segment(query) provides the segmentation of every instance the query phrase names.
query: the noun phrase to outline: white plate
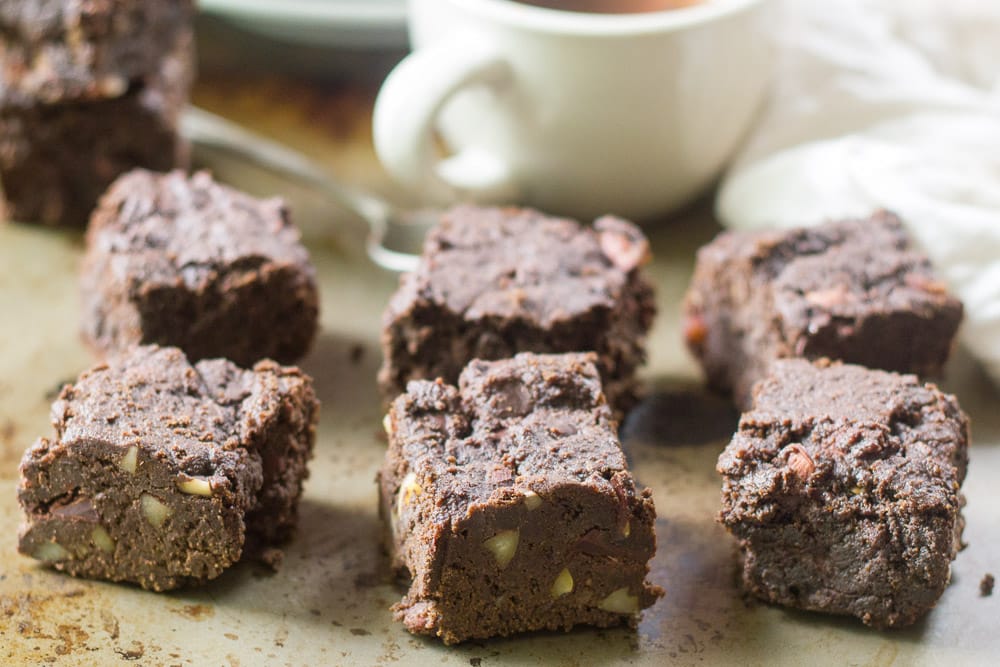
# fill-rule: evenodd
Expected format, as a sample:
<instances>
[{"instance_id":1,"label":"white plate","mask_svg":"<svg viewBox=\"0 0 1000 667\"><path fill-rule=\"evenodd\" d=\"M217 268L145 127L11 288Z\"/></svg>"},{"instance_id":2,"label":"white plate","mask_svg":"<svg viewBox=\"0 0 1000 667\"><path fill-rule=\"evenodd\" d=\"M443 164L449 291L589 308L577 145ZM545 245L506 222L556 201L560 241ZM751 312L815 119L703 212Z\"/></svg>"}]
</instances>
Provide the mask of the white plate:
<instances>
[{"instance_id":1,"label":"white plate","mask_svg":"<svg viewBox=\"0 0 1000 667\"><path fill-rule=\"evenodd\" d=\"M315 46L358 48L376 48L403 47L407 45L405 0L201 0L199 4L202 11L223 16L246 28L276 39Z\"/></svg>"}]
</instances>

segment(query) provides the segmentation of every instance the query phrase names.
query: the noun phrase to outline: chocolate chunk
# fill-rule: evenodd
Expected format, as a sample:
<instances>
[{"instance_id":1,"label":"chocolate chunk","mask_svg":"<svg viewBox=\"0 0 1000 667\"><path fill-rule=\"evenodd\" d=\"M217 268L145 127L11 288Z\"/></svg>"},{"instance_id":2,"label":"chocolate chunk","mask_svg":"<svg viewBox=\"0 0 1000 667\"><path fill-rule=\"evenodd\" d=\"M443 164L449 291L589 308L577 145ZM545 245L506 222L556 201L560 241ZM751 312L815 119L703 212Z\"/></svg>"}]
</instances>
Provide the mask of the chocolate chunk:
<instances>
[{"instance_id":1,"label":"chocolate chunk","mask_svg":"<svg viewBox=\"0 0 1000 667\"><path fill-rule=\"evenodd\" d=\"M618 268L623 271L628 272L648 262L651 257L649 242L636 226L625 220L611 216L605 216L595 221L594 228L597 232L601 249L607 258Z\"/></svg>"}]
</instances>

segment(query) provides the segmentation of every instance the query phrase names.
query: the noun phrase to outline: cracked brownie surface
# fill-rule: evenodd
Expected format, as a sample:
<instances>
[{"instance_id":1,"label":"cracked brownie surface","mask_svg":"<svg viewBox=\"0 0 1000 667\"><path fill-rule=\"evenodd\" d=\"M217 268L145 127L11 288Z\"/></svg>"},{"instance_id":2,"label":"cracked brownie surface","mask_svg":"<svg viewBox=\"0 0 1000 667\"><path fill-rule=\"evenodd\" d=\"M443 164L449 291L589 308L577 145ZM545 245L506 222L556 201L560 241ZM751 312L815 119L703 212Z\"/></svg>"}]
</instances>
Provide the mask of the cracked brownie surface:
<instances>
[{"instance_id":1,"label":"cracked brownie surface","mask_svg":"<svg viewBox=\"0 0 1000 667\"><path fill-rule=\"evenodd\" d=\"M793 357L830 358L881 369L938 376L949 355L962 315L962 305L936 277L927 257L915 248L898 218L887 212L880 212L867 219L839 221L790 231L726 232L701 249L684 305L686 342L703 367L712 388L731 393L742 408L748 408L754 383L767 375L769 366L775 359Z\"/></svg>"}]
</instances>

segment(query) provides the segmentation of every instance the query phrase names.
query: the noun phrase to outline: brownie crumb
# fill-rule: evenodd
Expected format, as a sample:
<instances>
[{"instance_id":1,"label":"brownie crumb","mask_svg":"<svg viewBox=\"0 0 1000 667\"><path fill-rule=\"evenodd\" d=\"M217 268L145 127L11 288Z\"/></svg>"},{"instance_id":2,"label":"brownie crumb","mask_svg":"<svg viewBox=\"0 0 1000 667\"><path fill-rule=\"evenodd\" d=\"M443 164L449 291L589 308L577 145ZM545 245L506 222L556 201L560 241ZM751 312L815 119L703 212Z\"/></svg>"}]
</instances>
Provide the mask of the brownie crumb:
<instances>
[{"instance_id":1,"label":"brownie crumb","mask_svg":"<svg viewBox=\"0 0 1000 667\"><path fill-rule=\"evenodd\" d=\"M365 349L363 345L357 344L351 347L349 355L350 360L352 364L358 364L363 358L365 353Z\"/></svg>"},{"instance_id":2,"label":"brownie crumb","mask_svg":"<svg viewBox=\"0 0 1000 667\"><path fill-rule=\"evenodd\" d=\"M979 586L981 596L985 597L992 595L995 583L995 579L993 575L987 572L982 579Z\"/></svg>"},{"instance_id":3,"label":"brownie crumb","mask_svg":"<svg viewBox=\"0 0 1000 667\"><path fill-rule=\"evenodd\" d=\"M133 661L141 659L144 655L144 647L140 644L137 643L138 648L129 649L125 650L117 648L114 649L117 654L120 655L123 660L128 661Z\"/></svg>"},{"instance_id":4,"label":"brownie crumb","mask_svg":"<svg viewBox=\"0 0 1000 667\"><path fill-rule=\"evenodd\" d=\"M274 572L279 572L283 564L285 555L283 549L272 547L270 547L263 550L259 556L259 561L264 565Z\"/></svg>"}]
</instances>

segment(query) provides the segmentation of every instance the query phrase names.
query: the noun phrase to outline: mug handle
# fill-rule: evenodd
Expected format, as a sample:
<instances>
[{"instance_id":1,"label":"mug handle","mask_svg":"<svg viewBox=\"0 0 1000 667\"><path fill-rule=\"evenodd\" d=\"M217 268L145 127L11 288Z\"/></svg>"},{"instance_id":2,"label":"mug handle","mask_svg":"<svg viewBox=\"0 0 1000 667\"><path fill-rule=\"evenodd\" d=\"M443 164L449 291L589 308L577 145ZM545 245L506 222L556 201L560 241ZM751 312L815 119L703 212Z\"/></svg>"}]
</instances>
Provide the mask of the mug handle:
<instances>
[{"instance_id":1,"label":"mug handle","mask_svg":"<svg viewBox=\"0 0 1000 667\"><path fill-rule=\"evenodd\" d=\"M392 177L430 202L443 204L461 200L502 202L518 200L520 194L507 165L494 155L473 147L442 160L437 159L434 142L434 130L441 111L455 94L469 87L484 85L499 93L513 81L513 71L510 65L492 46L466 38L460 38L414 51L402 60L387 77L378 94L373 111L373 131L375 148L378 158Z\"/></svg>"}]
</instances>

